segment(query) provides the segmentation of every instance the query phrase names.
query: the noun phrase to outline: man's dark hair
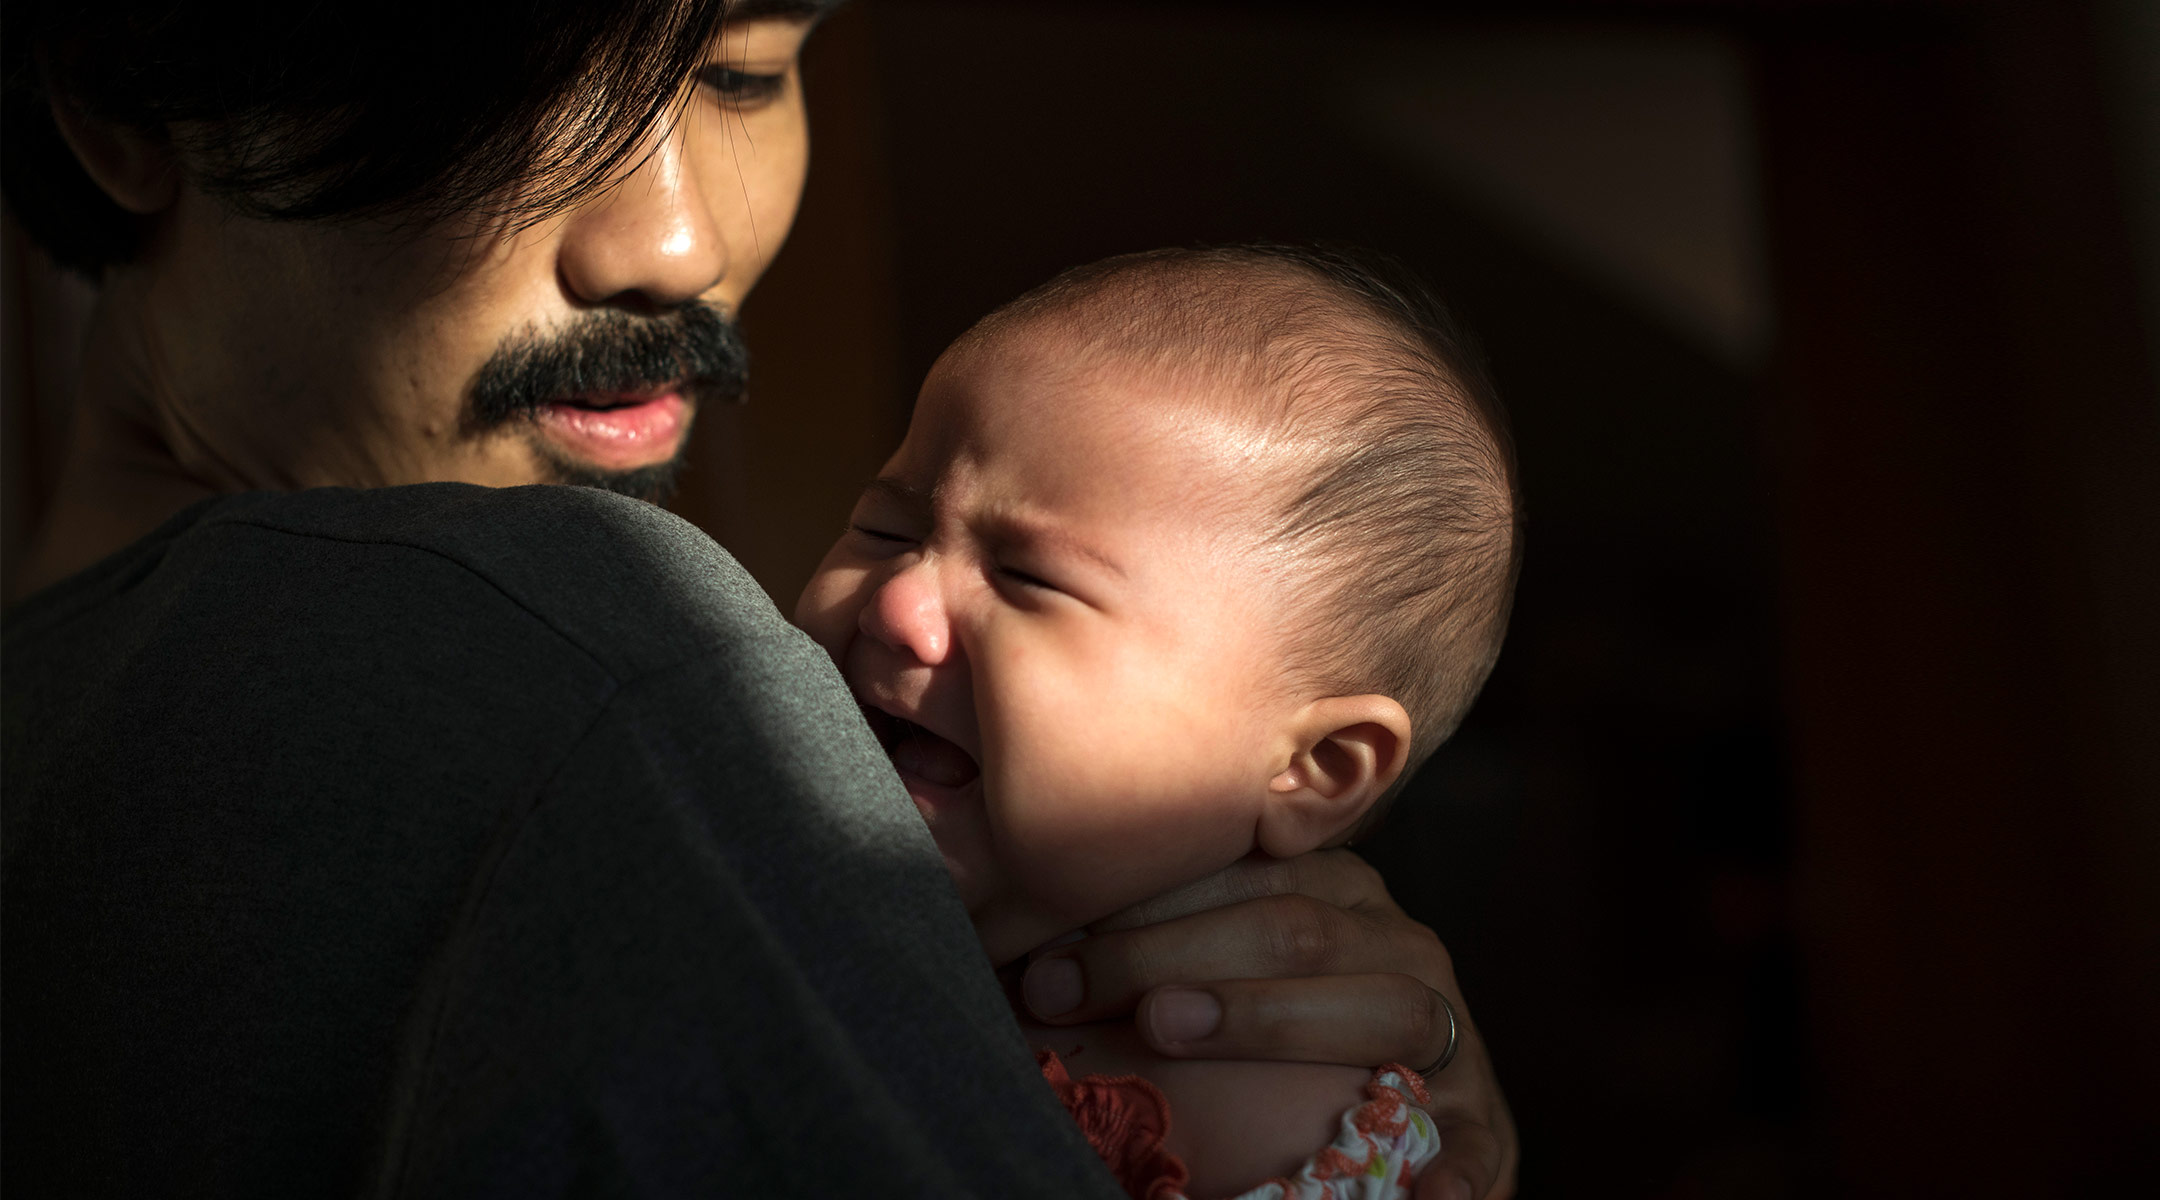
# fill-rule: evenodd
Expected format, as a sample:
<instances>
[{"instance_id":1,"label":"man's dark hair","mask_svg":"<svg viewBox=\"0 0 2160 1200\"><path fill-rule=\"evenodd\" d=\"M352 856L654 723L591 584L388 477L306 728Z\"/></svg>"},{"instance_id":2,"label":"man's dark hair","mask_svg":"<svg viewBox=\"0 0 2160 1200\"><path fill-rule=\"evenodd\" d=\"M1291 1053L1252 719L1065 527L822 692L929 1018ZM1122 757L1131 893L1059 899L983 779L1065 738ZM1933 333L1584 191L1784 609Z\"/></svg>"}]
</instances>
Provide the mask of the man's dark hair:
<instances>
[{"instance_id":1,"label":"man's dark hair","mask_svg":"<svg viewBox=\"0 0 2160 1200\"><path fill-rule=\"evenodd\" d=\"M1414 723L1409 768L1414 768L1455 730L1498 658L1522 557L1522 513L1513 441L1504 410L1479 348L1429 286L1395 260L1351 246L1256 244L1134 253L1070 270L987 317L956 344L956 352L1036 320L1049 320L1076 339L1075 355L1135 356L1182 369L1201 386L1227 380L1279 415L1302 476L1286 491L1272 539L1310 563L1294 598L1314 635L1287 649L1285 669L1338 694L1381 692L1401 702Z\"/></svg>"},{"instance_id":2,"label":"man's dark hair","mask_svg":"<svg viewBox=\"0 0 2160 1200\"><path fill-rule=\"evenodd\" d=\"M0 32L0 69L5 88L0 131L0 180L19 221L58 262L88 272L131 258L138 248L143 224L104 195L77 162L55 127L51 105L58 100L89 117L165 139L179 152L191 183L248 215L292 221L384 216L421 223L466 213L519 222L561 210L633 167L650 127L667 116L728 14L810 13L816 3L709 0L533 0L515 6L387 0L9 0Z\"/></svg>"}]
</instances>

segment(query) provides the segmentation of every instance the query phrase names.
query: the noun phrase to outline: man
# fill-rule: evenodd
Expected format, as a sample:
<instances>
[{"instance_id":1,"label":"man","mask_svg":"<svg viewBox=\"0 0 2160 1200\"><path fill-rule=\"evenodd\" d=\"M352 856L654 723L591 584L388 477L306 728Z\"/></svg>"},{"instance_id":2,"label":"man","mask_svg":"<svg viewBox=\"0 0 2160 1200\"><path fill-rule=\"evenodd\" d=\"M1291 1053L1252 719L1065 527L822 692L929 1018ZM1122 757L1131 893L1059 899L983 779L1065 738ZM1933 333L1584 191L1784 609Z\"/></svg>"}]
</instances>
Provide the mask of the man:
<instances>
[{"instance_id":1,"label":"man","mask_svg":"<svg viewBox=\"0 0 2160 1200\"><path fill-rule=\"evenodd\" d=\"M262 1194L1104 1194L1108 1183L1038 1082L926 836L831 668L708 539L634 497L662 498L698 408L740 396L746 366L732 318L788 230L808 158L797 58L814 6L679 0L525 5L513 21L419 4L243 6L12 6L7 11L6 188L24 224L56 257L101 279L70 454L6 639L4 1182L25 1192ZM1033 962L1022 991L1037 1016L1067 1023L1129 1013L1165 1053L1431 1064L1448 1151L1419 1194L1476 1197L1512 1191L1514 1133L1444 952L1347 853L1223 875Z\"/></svg>"}]
</instances>

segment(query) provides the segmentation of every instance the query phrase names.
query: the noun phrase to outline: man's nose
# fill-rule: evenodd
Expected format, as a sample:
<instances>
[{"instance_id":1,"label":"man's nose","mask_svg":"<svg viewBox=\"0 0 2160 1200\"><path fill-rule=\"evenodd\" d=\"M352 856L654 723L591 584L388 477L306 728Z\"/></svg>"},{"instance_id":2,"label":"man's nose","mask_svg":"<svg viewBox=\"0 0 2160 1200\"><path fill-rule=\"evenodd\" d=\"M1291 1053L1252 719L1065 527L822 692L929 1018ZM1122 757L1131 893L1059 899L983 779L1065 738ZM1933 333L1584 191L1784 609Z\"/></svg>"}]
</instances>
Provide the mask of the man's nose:
<instances>
[{"instance_id":1,"label":"man's nose","mask_svg":"<svg viewBox=\"0 0 2160 1200\"><path fill-rule=\"evenodd\" d=\"M575 213L566 227L558 261L565 285L579 300L594 304L614 303L664 310L705 294L719 284L728 271L729 252L693 166L679 122L656 131L643 159L628 175Z\"/></svg>"},{"instance_id":2,"label":"man's nose","mask_svg":"<svg viewBox=\"0 0 2160 1200\"><path fill-rule=\"evenodd\" d=\"M919 561L895 572L878 588L860 614L858 625L862 632L893 649L907 652L923 665L935 666L945 662L952 649L951 625L946 606L939 591L934 563Z\"/></svg>"}]
</instances>

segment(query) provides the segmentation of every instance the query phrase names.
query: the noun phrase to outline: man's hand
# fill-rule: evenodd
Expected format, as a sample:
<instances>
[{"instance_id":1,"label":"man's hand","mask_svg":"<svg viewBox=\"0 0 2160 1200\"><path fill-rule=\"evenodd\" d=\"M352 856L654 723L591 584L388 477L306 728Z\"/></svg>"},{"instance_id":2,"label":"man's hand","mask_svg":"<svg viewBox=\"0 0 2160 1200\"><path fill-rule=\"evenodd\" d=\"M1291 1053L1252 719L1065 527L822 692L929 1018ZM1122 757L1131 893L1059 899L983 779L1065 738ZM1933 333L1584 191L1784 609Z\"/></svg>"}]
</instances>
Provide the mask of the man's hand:
<instances>
[{"instance_id":1,"label":"man's hand","mask_svg":"<svg viewBox=\"0 0 2160 1200\"><path fill-rule=\"evenodd\" d=\"M1369 1066L1395 1061L1417 1068L1440 1059L1449 1036L1446 996L1457 1013L1459 1044L1454 1062L1429 1081L1444 1152L1418 1178L1417 1200L1501 1200L1514 1194L1518 1152L1514 1125L1485 1048L1459 990L1447 950L1430 930L1402 913L1373 869L1348 850L1321 850L1288 860L1246 859L1217 874L1099 922L1084 940L1038 952L1028 966L1021 991L1031 1013L1046 1024L1071 1024L1132 1014L1143 1037L1156 1051L1171 1057L1294 1060Z\"/></svg>"}]
</instances>

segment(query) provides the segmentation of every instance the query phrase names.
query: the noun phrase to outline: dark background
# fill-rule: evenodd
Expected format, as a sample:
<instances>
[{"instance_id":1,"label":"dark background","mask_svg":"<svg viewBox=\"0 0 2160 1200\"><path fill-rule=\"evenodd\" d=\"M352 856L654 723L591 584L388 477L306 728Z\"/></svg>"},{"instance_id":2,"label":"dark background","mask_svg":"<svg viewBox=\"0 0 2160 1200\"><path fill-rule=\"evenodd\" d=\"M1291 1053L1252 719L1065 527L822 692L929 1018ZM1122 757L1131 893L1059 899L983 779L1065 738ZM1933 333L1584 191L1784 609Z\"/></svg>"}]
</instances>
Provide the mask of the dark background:
<instances>
[{"instance_id":1,"label":"dark background","mask_svg":"<svg viewBox=\"0 0 2160 1200\"><path fill-rule=\"evenodd\" d=\"M750 409L706 417L680 511L709 528L787 605L898 434L914 384L942 346L981 313L1068 265L1147 246L1258 237L1347 239L1400 254L1434 279L1485 341L1518 429L1530 515L1529 555L1507 651L1477 710L1368 849L1402 902L1449 942L1523 1129L1525 1194L1543 1196L2090 1196L2160 1182L2160 361L2160 5L2132 0L1425 4L975 3L885 0L844 9L814 39L808 65L817 149L801 223L746 315L759 365ZM9 233L6 522L9 561L49 479L80 295L55 282Z\"/></svg>"}]
</instances>

